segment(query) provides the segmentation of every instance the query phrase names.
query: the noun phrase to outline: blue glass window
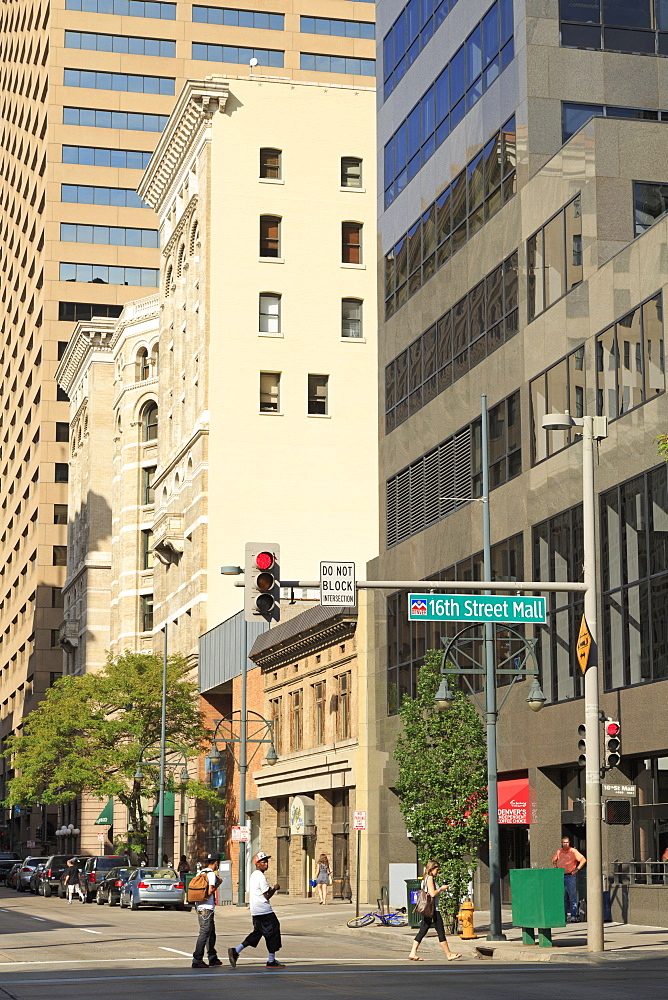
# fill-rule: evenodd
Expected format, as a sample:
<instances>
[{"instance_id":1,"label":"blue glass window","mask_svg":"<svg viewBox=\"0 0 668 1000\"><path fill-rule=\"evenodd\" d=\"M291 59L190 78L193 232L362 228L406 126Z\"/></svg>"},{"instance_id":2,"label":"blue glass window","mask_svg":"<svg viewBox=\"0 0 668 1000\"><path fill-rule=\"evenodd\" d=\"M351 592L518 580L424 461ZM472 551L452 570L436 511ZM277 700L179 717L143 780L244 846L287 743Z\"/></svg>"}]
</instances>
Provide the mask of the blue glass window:
<instances>
[{"instance_id":1,"label":"blue glass window","mask_svg":"<svg viewBox=\"0 0 668 1000\"><path fill-rule=\"evenodd\" d=\"M89 50L115 52L165 58L174 58L176 54L176 41L169 40L74 31L65 30L65 47Z\"/></svg>"},{"instance_id":2,"label":"blue glass window","mask_svg":"<svg viewBox=\"0 0 668 1000\"><path fill-rule=\"evenodd\" d=\"M135 190L124 188L114 188L73 184L61 184L61 202L144 208L148 207L140 198Z\"/></svg>"},{"instance_id":3,"label":"blue glass window","mask_svg":"<svg viewBox=\"0 0 668 1000\"><path fill-rule=\"evenodd\" d=\"M665 0L560 0L560 16L561 42L562 46L655 55L668 55L668 6Z\"/></svg>"},{"instance_id":4,"label":"blue glass window","mask_svg":"<svg viewBox=\"0 0 668 1000\"><path fill-rule=\"evenodd\" d=\"M647 109L584 103L562 102L562 142L566 142L574 134L588 121L595 116L602 116L620 118L660 121L668 122L668 110Z\"/></svg>"},{"instance_id":5,"label":"blue glass window","mask_svg":"<svg viewBox=\"0 0 668 1000\"><path fill-rule=\"evenodd\" d=\"M434 32L445 20L448 14L456 6L457 0L410 0L399 15L383 40L384 94L386 100L403 77L408 69L431 38Z\"/></svg>"},{"instance_id":6,"label":"blue glass window","mask_svg":"<svg viewBox=\"0 0 668 1000\"><path fill-rule=\"evenodd\" d=\"M159 248L158 230L122 227L115 227L85 224L75 224L61 223L60 230L60 242L76 242L118 246L128 246L146 248Z\"/></svg>"},{"instance_id":7,"label":"blue glass window","mask_svg":"<svg viewBox=\"0 0 668 1000\"><path fill-rule=\"evenodd\" d=\"M153 132L162 132L168 120L168 115L147 114L136 112L112 111L90 108L63 107L63 124L78 126L109 128Z\"/></svg>"},{"instance_id":8,"label":"blue glass window","mask_svg":"<svg viewBox=\"0 0 668 1000\"><path fill-rule=\"evenodd\" d=\"M259 65L280 68L284 66L284 51L261 49L223 45L192 42L192 58L197 60L243 64L247 65L252 58L257 59Z\"/></svg>"},{"instance_id":9,"label":"blue glass window","mask_svg":"<svg viewBox=\"0 0 668 1000\"><path fill-rule=\"evenodd\" d=\"M159 287L159 269L152 268L113 266L96 264L70 263L60 262L59 275L61 281L152 287Z\"/></svg>"},{"instance_id":10,"label":"blue glass window","mask_svg":"<svg viewBox=\"0 0 668 1000\"><path fill-rule=\"evenodd\" d=\"M319 17L300 16L300 32L325 35L334 35L340 37L362 38L373 39L375 35L375 27L374 23L323 18Z\"/></svg>"},{"instance_id":11,"label":"blue glass window","mask_svg":"<svg viewBox=\"0 0 668 1000\"><path fill-rule=\"evenodd\" d=\"M300 70L316 70L320 72L327 72L356 75L375 76L375 60L310 53L300 53Z\"/></svg>"},{"instance_id":12,"label":"blue glass window","mask_svg":"<svg viewBox=\"0 0 668 1000\"><path fill-rule=\"evenodd\" d=\"M173 78L157 77L74 69L65 68L63 81L65 86L78 87L90 89L101 89L165 95L173 96L175 92L175 82Z\"/></svg>"},{"instance_id":13,"label":"blue glass window","mask_svg":"<svg viewBox=\"0 0 668 1000\"><path fill-rule=\"evenodd\" d=\"M62 150L62 162L75 164L112 167L127 169L146 169L151 156L151 152L145 151L125 150L67 145L63 145Z\"/></svg>"},{"instance_id":14,"label":"blue glass window","mask_svg":"<svg viewBox=\"0 0 668 1000\"><path fill-rule=\"evenodd\" d=\"M192 18L193 22L268 29L280 31L284 30L284 14L203 6L192 6Z\"/></svg>"},{"instance_id":15,"label":"blue glass window","mask_svg":"<svg viewBox=\"0 0 668 1000\"><path fill-rule=\"evenodd\" d=\"M175 20L176 12L176 4L159 0L66 0L66 9L80 11L147 18Z\"/></svg>"}]
</instances>

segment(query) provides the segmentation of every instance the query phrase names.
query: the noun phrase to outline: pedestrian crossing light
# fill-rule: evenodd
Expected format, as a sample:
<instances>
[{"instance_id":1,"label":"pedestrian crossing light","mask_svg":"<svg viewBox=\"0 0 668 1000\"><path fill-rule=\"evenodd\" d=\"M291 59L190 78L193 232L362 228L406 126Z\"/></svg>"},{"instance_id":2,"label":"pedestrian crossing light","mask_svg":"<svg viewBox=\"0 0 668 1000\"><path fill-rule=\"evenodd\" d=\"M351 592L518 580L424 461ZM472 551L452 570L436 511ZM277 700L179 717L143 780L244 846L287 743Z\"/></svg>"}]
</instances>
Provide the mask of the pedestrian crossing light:
<instances>
[{"instance_id":1,"label":"pedestrian crossing light","mask_svg":"<svg viewBox=\"0 0 668 1000\"><path fill-rule=\"evenodd\" d=\"M578 728L578 742L577 746L578 752L578 765L583 768L586 764L586 726L582 723Z\"/></svg>"},{"instance_id":2,"label":"pedestrian crossing light","mask_svg":"<svg viewBox=\"0 0 668 1000\"><path fill-rule=\"evenodd\" d=\"M274 543L247 543L245 549L244 590L245 596L245 621L256 622L262 619L268 622L278 622L280 618L280 546Z\"/></svg>"},{"instance_id":3,"label":"pedestrian crossing light","mask_svg":"<svg viewBox=\"0 0 668 1000\"><path fill-rule=\"evenodd\" d=\"M618 721L610 719L605 719L605 759L604 764L607 769L618 767L621 761L621 727Z\"/></svg>"}]
</instances>

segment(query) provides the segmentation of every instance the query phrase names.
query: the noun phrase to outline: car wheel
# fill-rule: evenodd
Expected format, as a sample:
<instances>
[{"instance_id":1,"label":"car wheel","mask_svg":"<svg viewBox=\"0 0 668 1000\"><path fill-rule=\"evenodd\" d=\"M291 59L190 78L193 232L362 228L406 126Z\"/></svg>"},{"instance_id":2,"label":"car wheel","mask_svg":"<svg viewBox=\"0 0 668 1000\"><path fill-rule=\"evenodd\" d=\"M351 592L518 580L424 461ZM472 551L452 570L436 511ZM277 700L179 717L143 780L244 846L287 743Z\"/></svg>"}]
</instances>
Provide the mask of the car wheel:
<instances>
[{"instance_id":1,"label":"car wheel","mask_svg":"<svg viewBox=\"0 0 668 1000\"><path fill-rule=\"evenodd\" d=\"M183 903L177 903L179 904L174 904L173 909L177 911L184 911L185 907Z\"/></svg>"},{"instance_id":2,"label":"car wheel","mask_svg":"<svg viewBox=\"0 0 668 1000\"><path fill-rule=\"evenodd\" d=\"M139 909L139 904L135 898L131 896L130 907L131 911L135 911Z\"/></svg>"},{"instance_id":3,"label":"car wheel","mask_svg":"<svg viewBox=\"0 0 668 1000\"><path fill-rule=\"evenodd\" d=\"M43 888L43 893L44 897L49 898L52 896L52 887L47 883L46 883Z\"/></svg>"},{"instance_id":4,"label":"car wheel","mask_svg":"<svg viewBox=\"0 0 668 1000\"><path fill-rule=\"evenodd\" d=\"M123 897L120 897L119 901L120 903L120 907L121 909L126 908L126 904L127 905L124 901Z\"/></svg>"},{"instance_id":5,"label":"car wheel","mask_svg":"<svg viewBox=\"0 0 668 1000\"><path fill-rule=\"evenodd\" d=\"M118 901L116 900L112 894L110 894L109 897L109 906L111 907L116 906Z\"/></svg>"},{"instance_id":6,"label":"car wheel","mask_svg":"<svg viewBox=\"0 0 668 1000\"><path fill-rule=\"evenodd\" d=\"M104 899L102 896L101 892L99 890L96 894L95 900L98 905L104 905Z\"/></svg>"}]
</instances>

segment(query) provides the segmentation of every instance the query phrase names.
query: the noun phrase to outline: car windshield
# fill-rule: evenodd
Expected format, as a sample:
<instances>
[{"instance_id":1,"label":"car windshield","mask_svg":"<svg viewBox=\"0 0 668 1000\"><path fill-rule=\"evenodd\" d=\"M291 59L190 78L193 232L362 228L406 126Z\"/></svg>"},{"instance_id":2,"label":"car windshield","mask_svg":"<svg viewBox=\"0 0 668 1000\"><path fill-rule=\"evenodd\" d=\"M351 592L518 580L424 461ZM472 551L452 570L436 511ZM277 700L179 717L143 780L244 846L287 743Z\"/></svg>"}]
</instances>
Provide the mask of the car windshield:
<instances>
[{"instance_id":1,"label":"car windshield","mask_svg":"<svg viewBox=\"0 0 668 1000\"><path fill-rule=\"evenodd\" d=\"M117 857L110 857L106 858L102 857L95 859L94 867L98 870L110 870L117 866L120 859Z\"/></svg>"},{"instance_id":2,"label":"car windshield","mask_svg":"<svg viewBox=\"0 0 668 1000\"><path fill-rule=\"evenodd\" d=\"M177 879L177 874L172 868L146 868L141 870L137 873L139 878L149 878L156 879L160 878L165 879Z\"/></svg>"}]
</instances>

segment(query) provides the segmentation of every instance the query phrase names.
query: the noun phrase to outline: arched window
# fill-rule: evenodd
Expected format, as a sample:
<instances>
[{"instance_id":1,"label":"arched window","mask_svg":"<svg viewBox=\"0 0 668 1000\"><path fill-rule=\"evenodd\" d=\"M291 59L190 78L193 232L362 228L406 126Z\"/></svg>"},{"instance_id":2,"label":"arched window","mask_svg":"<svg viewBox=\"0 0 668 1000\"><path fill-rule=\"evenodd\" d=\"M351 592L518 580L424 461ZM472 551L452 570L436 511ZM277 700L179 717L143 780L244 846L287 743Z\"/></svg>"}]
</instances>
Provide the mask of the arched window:
<instances>
[{"instance_id":1,"label":"arched window","mask_svg":"<svg viewBox=\"0 0 668 1000\"><path fill-rule=\"evenodd\" d=\"M259 296L259 332L277 334L281 332L281 298L280 294L271 292L262 292Z\"/></svg>"},{"instance_id":2,"label":"arched window","mask_svg":"<svg viewBox=\"0 0 668 1000\"><path fill-rule=\"evenodd\" d=\"M355 157L341 157L341 187L346 188L362 188L362 159Z\"/></svg>"},{"instance_id":3,"label":"arched window","mask_svg":"<svg viewBox=\"0 0 668 1000\"><path fill-rule=\"evenodd\" d=\"M273 258L279 258L281 255L280 238L281 218L274 216L264 215L260 217L260 240L259 253L260 257Z\"/></svg>"},{"instance_id":4,"label":"arched window","mask_svg":"<svg viewBox=\"0 0 668 1000\"><path fill-rule=\"evenodd\" d=\"M153 347L151 353L151 365L152 373L153 377L157 377L159 373L159 345L157 342Z\"/></svg>"},{"instance_id":5,"label":"arched window","mask_svg":"<svg viewBox=\"0 0 668 1000\"><path fill-rule=\"evenodd\" d=\"M355 339L362 338L363 334L362 329L362 300L351 298L344 298L342 301L342 315L341 336L346 339L350 338Z\"/></svg>"},{"instance_id":6,"label":"arched window","mask_svg":"<svg viewBox=\"0 0 668 1000\"><path fill-rule=\"evenodd\" d=\"M273 148L260 148L260 179L281 180L281 150Z\"/></svg>"},{"instance_id":7,"label":"arched window","mask_svg":"<svg viewBox=\"0 0 668 1000\"><path fill-rule=\"evenodd\" d=\"M141 348L137 355L136 364L136 381L142 381L148 379L150 376L150 368L148 354L146 348Z\"/></svg>"},{"instance_id":8,"label":"arched window","mask_svg":"<svg viewBox=\"0 0 668 1000\"><path fill-rule=\"evenodd\" d=\"M358 265L362 263L362 224L355 222L348 221L342 223L342 263L347 264L356 264Z\"/></svg>"},{"instance_id":9,"label":"arched window","mask_svg":"<svg viewBox=\"0 0 668 1000\"><path fill-rule=\"evenodd\" d=\"M158 408L157 403L151 402L144 408L142 419L143 441L152 441L157 439L158 431Z\"/></svg>"}]
</instances>

